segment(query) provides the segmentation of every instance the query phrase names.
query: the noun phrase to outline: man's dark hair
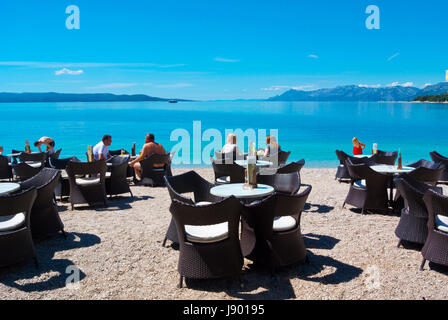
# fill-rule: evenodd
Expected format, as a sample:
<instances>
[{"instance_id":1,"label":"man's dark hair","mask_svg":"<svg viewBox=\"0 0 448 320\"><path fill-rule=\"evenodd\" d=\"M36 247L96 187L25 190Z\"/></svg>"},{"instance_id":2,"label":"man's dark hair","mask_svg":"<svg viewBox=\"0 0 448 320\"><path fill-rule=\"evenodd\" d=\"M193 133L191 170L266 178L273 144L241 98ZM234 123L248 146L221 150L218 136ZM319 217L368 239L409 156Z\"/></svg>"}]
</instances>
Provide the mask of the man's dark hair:
<instances>
[{"instance_id":1,"label":"man's dark hair","mask_svg":"<svg viewBox=\"0 0 448 320\"><path fill-rule=\"evenodd\" d=\"M102 139L103 142L107 140L110 140L112 138L111 135L104 135Z\"/></svg>"},{"instance_id":2,"label":"man's dark hair","mask_svg":"<svg viewBox=\"0 0 448 320\"><path fill-rule=\"evenodd\" d=\"M145 137L145 139L149 141L149 142L153 142L155 141L155 137L154 134L150 133L148 133Z\"/></svg>"}]
</instances>

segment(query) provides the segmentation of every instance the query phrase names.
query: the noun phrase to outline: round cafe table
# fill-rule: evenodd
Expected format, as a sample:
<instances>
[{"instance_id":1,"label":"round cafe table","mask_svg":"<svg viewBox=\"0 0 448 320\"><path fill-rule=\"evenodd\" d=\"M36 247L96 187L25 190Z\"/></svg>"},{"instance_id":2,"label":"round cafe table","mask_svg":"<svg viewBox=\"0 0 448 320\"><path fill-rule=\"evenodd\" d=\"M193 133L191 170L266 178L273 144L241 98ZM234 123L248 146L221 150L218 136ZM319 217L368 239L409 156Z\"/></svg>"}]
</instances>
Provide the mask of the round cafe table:
<instances>
[{"instance_id":1,"label":"round cafe table","mask_svg":"<svg viewBox=\"0 0 448 320\"><path fill-rule=\"evenodd\" d=\"M268 167L273 165L273 163L268 161L257 160L256 163L256 167ZM236 160L235 163L241 166L246 167L247 167L247 160Z\"/></svg>"},{"instance_id":2,"label":"round cafe table","mask_svg":"<svg viewBox=\"0 0 448 320\"><path fill-rule=\"evenodd\" d=\"M239 199L252 199L261 198L270 194L274 193L274 188L268 185L258 184L257 188L253 189L249 187L245 188L243 183L236 184L226 184L214 187L209 191L212 195L224 198L232 195Z\"/></svg>"},{"instance_id":3,"label":"round cafe table","mask_svg":"<svg viewBox=\"0 0 448 320\"><path fill-rule=\"evenodd\" d=\"M414 170L416 168L403 166L402 169L398 169L398 166L394 165L375 165L370 167L377 172L389 175L390 177L390 198L389 200L392 204L393 200L393 181L394 175L400 174L403 173L408 173Z\"/></svg>"},{"instance_id":4,"label":"round cafe table","mask_svg":"<svg viewBox=\"0 0 448 320\"><path fill-rule=\"evenodd\" d=\"M5 183L0 183L0 196L3 195L5 195L20 190L20 185L17 183L11 183L7 182Z\"/></svg>"}]
</instances>

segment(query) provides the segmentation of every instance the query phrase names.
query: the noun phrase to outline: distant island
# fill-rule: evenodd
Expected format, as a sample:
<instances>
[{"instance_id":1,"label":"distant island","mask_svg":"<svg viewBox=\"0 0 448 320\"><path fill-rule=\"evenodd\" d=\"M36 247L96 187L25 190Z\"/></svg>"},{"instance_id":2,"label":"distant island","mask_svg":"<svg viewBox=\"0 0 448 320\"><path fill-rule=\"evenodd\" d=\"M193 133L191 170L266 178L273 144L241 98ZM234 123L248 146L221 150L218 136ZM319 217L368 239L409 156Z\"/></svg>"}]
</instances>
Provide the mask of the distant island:
<instances>
[{"instance_id":1,"label":"distant island","mask_svg":"<svg viewBox=\"0 0 448 320\"><path fill-rule=\"evenodd\" d=\"M414 101L419 102L448 102L448 91L447 93L439 95L432 95L424 96L420 96L414 99Z\"/></svg>"},{"instance_id":2,"label":"distant island","mask_svg":"<svg viewBox=\"0 0 448 320\"><path fill-rule=\"evenodd\" d=\"M364 101L368 102L389 101L414 101L415 98L422 96L438 95L448 93L448 81L434 85L427 86L422 89L414 87L393 86L385 87L371 87L355 85L344 86L328 89L322 89L311 91L296 90L292 89L280 95L268 99L268 101Z\"/></svg>"},{"instance_id":3,"label":"distant island","mask_svg":"<svg viewBox=\"0 0 448 320\"><path fill-rule=\"evenodd\" d=\"M21 102L19 103L32 102L133 102L156 101L164 101L169 102L176 101L188 101L190 100L178 99L168 99L148 96L143 94L127 95L118 95L106 93L82 94L73 94L49 92L47 93L0 93L0 103L8 103Z\"/></svg>"}]
</instances>

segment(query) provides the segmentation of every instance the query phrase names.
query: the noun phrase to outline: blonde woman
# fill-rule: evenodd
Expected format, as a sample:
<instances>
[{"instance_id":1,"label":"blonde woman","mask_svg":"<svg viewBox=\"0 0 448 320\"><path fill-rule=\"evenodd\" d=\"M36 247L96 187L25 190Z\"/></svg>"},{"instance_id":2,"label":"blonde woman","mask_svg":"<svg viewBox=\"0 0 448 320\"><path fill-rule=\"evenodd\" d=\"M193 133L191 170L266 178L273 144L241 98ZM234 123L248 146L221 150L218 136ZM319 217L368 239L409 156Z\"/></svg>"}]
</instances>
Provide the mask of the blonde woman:
<instances>
[{"instance_id":1,"label":"blonde woman","mask_svg":"<svg viewBox=\"0 0 448 320\"><path fill-rule=\"evenodd\" d=\"M366 146L366 145L362 143L358 140L359 139L355 137L352 139L353 145L353 155L362 155L363 151L363 150Z\"/></svg>"},{"instance_id":2,"label":"blonde woman","mask_svg":"<svg viewBox=\"0 0 448 320\"><path fill-rule=\"evenodd\" d=\"M231 153L233 152L238 153L237 140L237 136L234 134L229 134L227 138L227 142L223 147L221 150L221 153Z\"/></svg>"},{"instance_id":3,"label":"blonde woman","mask_svg":"<svg viewBox=\"0 0 448 320\"><path fill-rule=\"evenodd\" d=\"M266 137L266 147L264 155L264 157L268 157L272 155L277 153L281 148L276 139L275 136L271 135L270 135Z\"/></svg>"}]
</instances>

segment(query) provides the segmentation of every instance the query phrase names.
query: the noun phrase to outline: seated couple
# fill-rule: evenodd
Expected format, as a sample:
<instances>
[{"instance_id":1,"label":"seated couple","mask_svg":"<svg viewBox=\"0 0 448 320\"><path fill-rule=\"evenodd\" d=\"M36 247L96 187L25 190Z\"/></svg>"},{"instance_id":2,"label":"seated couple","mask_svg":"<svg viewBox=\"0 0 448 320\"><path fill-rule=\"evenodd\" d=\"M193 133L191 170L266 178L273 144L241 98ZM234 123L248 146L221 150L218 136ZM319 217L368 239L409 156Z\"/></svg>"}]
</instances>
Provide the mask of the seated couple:
<instances>
[{"instance_id":1,"label":"seated couple","mask_svg":"<svg viewBox=\"0 0 448 320\"><path fill-rule=\"evenodd\" d=\"M277 142L275 136L271 135L266 137L266 147L264 151L264 157L268 157L280 151L280 146ZM237 136L234 134L229 134L227 138L227 142L223 147L221 150L221 153L233 153L238 154L239 152L237 144Z\"/></svg>"}]
</instances>

